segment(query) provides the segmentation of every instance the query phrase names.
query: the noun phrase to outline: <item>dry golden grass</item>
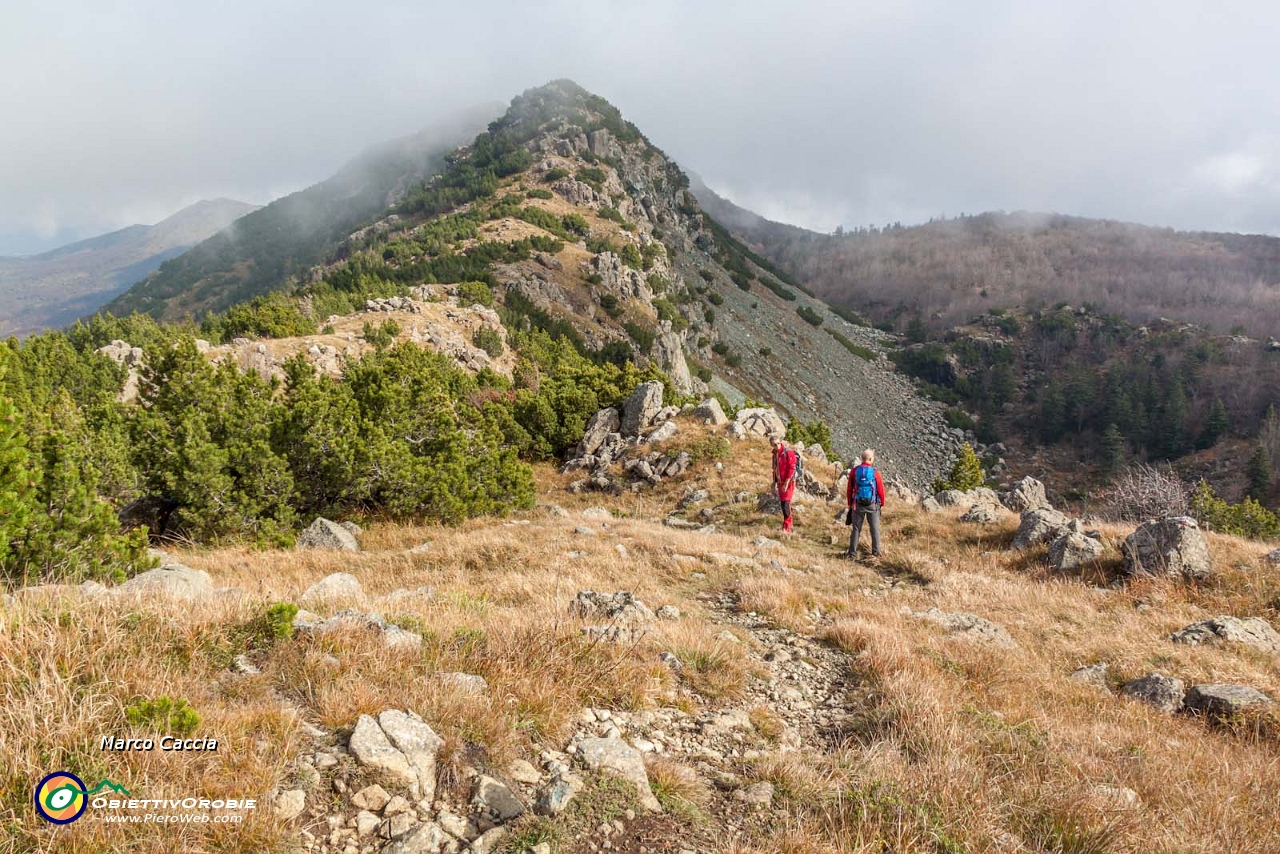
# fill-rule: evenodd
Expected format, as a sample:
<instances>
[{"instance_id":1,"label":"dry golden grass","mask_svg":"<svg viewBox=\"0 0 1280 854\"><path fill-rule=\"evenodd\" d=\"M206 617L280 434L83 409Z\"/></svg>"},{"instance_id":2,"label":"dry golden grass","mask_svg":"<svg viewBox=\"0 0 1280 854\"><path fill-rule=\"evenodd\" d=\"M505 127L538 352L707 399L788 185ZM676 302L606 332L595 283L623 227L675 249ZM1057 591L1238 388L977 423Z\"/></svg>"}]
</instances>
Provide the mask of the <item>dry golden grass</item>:
<instances>
[{"instance_id":1,"label":"dry golden grass","mask_svg":"<svg viewBox=\"0 0 1280 854\"><path fill-rule=\"evenodd\" d=\"M1240 682L1280 698L1280 660L1239 648L1175 646L1168 633L1216 613L1276 618L1277 573L1262 566L1265 546L1211 536L1218 576L1201 586L1152 580L1108 590L1126 528L1103 526L1109 549L1100 566L1079 576L1052 577L1042 549L1025 555L1008 550L1016 519L986 529L892 505L885 514L885 560L873 567L840 560L848 532L824 504L806 505L784 549L758 550L750 543L759 534L780 538L779 523L731 496L767 486L768 458L763 444L737 444L720 473L707 461L679 483L616 497L566 494L568 476L539 468L539 490L571 513L567 518L539 508L514 521L476 520L455 528L369 523L363 553L190 551L178 557L247 594L179 608L36 598L4 613L0 658L0 851L270 851L284 848L291 833L262 810L242 825L131 828L83 821L55 831L31 813L31 785L60 767L153 795L261 796L290 778L290 761L303 749L302 720L342 730L361 714L395 706L416 709L446 738L445 783L463 761L494 765L564 743L582 707L630 709L676 704L694 711L742 702L766 742L764 755L740 763L747 778L773 781L784 813L766 818L752 837L725 850L771 852L888 851L1280 851L1280 729L1272 719L1231 731L1168 715L1066 678L1078 666L1106 660L1118 681L1157 669L1193 682ZM711 600L725 594L783 626L820 637L849 655L852 720L842 745L769 746L770 732L781 732L777 711L743 695L761 670L759 644L735 627L740 643L723 640ZM370 597L365 607L425 636L420 652L389 652L372 634L288 640L255 654L262 676L239 676L227 671L250 626L272 602L295 601L309 585L335 571L354 573ZM101 753L95 745L100 734L131 735L122 710L134 698L183 697L202 715L196 734L220 739L217 754ZM655 623L631 644L588 643L565 606L581 588L633 591L652 608L675 603L682 619ZM1016 647L977 645L910 614L929 607L974 613L1007 627ZM705 535L660 525L687 483L710 489L721 533ZM657 788L715 822L709 792L680 765L662 759L650 767ZM468 695L434 675L448 670L482 674L491 686L487 695ZM679 681L656 658L668 648L685 662ZM579 513L598 504L618 516L604 527ZM1140 801L1130 806L1099 786L1131 788ZM387 593L421 587L435 593L389 599ZM582 524L598 529L597 537L573 533ZM682 424L682 436L706 432Z\"/></svg>"}]
</instances>

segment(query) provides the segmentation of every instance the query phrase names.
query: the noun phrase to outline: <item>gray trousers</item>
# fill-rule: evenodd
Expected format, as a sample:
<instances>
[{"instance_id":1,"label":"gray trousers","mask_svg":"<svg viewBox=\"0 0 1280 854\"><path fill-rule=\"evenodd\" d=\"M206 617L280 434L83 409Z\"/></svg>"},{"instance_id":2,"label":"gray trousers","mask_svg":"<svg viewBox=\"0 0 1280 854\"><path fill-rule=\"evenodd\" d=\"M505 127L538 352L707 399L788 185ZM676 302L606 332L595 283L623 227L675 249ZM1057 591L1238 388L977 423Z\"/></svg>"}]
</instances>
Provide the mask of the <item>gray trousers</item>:
<instances>
[{"instance_id":1,"label":"gray trousers","mask_svg":"<svg viewBox=\"0 0 1280 854\"><path fill-rule=\"evenodd\" d=\"M858 543L865 519L869 527L873 556L879 556L881 551L880 528L880 505L874 504L866 508L855 506L853 510L853 517L850 544L848 553L852 556L856 556Z\"/></svg>"}]
</instances>

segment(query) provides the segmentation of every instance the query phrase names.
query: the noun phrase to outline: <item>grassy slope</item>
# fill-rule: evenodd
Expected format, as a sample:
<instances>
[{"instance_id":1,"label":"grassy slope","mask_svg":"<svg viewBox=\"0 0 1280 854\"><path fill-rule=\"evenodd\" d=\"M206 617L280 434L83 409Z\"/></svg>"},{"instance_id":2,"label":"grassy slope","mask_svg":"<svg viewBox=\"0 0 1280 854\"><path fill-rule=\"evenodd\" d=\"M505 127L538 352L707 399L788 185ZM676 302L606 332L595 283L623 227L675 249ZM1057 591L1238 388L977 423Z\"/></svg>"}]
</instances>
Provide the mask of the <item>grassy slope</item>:
<instances>
[{"instance_id":1,"label":"grassy slope","mask_svg":"<svg viewBox=\"0 0 1280 854\"><path fill-rule=\"evenodd\" d=\"M712 604L724 594L779 625L848 653L845 737L786 750L759 732L743 738L758 754L727 759L725 769L775 783L782 812L742 815L729 800L686 776L695 759L674 755L651 770L667 789L680 787L704 807L659 828L664 839L698 840L704 850L779 852L1021 850L1111 851L1277 851L1280 736L1275 719L1232 733L1168 715L1066 679L1073 667L1106 659L1126 679L1156 669L1196 682L1239 681L1280 697L1280 663L1243 649L1176 646L1167 633L1216 613L1274 616L1280 579L1262 569L1263 546L1211 536L1219 580L1199 588L1155 580L1115 591L1094 584L1117 565L1120 528L1106 527L1107 557L1090 577L1050 578L1042 550L1024 556L1007 550L1016 519L985 529L894 505L886 513L887 560L876 568L856 567L835 558L846 532L818 502L800 511L797 536L749 566L727 563L715 553L755 556L752 537L777 534L778 522L731 500L735 492L765 487L769 457L762 443L736 444L721 474L703 462L681 481L617 499L567 494L568 476L539 471L544 498L570 510L567 519L536 509L523 521L478 520L455 529L368 525L362 554L223 550L183 553L179 558L244 592L188 608L26 600L5 614L0 649L0 850L276 850L294 833L262 811L244 826L118 827L85 820L55 832L31 814L30 784L55 767L109 778L147 794L249 795L289 781L292 758L304 750L303 720L328 728L350 728L358 714L394 707L417 709L448 741L440 774L449 792L464 761L501 767L514 756L535 760L540 745L563 746L582 708L713 707L755 703L752 685L768 672L758 640ZM284 641L260 658L263 676L237 676L226 671L240 627L274 601L295 600L311 583L336 570L355 573L380 610L427 635L424 652L390 654L366 637ZM101 754L94 744L101 733L128 734L121 710L133 696L186 697L203 717L198 733L222 740L217 754ZM631 589L652 607L673 602L684 615L677 623L658 623L634 646L588 646L565 605L582 588ZM929 607L977 613L1006 626L1018 644L1009 650L956 639L908 613ZM687 482L711 489L722 533L702 535L660 525ZM435 670L480 672L491 684L488 696L470 697L428 677ZM594 537L573 534L581 508L608 505L619 518ZM664 648L700 665L681 683L655 660ZM1132 788L1142 806L1122 810L1095 789L1100 784ZM386 593L432 586L435 596L388 603ZM735 817L742 833L732 841L715 823ZM727 623L745 644L717 640ZM618 850L638 850L636 839L614 837ZM678 445L703 428L682 423ZM751 707L764 732L771 711Z\"/></svg>"}]
</instances>

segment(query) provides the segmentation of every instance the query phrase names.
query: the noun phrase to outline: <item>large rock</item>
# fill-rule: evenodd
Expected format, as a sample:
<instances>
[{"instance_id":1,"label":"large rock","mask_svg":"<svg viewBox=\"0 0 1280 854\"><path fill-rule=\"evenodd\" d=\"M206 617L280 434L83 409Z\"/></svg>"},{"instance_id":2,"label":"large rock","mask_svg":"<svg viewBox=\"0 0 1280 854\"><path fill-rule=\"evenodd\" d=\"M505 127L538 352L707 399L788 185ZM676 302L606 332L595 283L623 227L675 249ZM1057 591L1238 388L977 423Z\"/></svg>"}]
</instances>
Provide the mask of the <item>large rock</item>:
<instances>
[{"instance_id":1,"label":"large rock","mask_svg":"<svg viewBox=\"0 0 1280 854\"><path fill-rule=\"evenodd\" d=\"M661 807L651 790L642 756L639 751L617 738L593 738L582 741L579 746L579 754L584 765L590 770L616 775L634 784L642 807L651 812L662 812Z\"/></svg>"},{"instance_id":2,"label":"large rock","mask_svg":"<svg viewBox=\"0 0 1280 854\"><path fill-rule=\"evenodd\" d=\"M1227 721L1249 711L1268 708L1274 704L1273 699L1252 687L1230 684L1206 684L1193 686L1185 695L1184 709L1189 712L1201 715L1214 722Z\"/></svg>"},{"instance_id":3,"label":"large rock","mask_svg":"<svg viewBox=\"0 0 1280 854\"><path fill-rule=\"evenodd\" d=\"M1069 530L1050 542L1049 553L1049 562L1056 572L1070 572L1098 561L1104 553L1103 544L1098 540L1079 532Z\"/></svg>"},{"instance_id":4,"label":"large rock","mask_svg":"<svg viewBox=\"0 0 1280 854\"><path fill-rule=\"evenodd\" d=\"M1191 624L1170 636L1172 642L1191 645L1212 644L1223 642L1237 643L1266 652L1280 653L1280 634L1266 620L1257 617L1241 618L1230 616L1220 616Z\"/></svg>"},{"instance_id":5,"label":"large rock","mask_svg":"<svg viewBox=\"0 0 1280 854\"><path fill-rule=\"evenodd\" d=\"M670 419L644 437L641 441L644 443L658 443L669 440L675 436L678 431L676 423Z\"/></svg>"},{"instance_id":6,"label":"large rock","mask_svg":"<svg viewBox=\"0 0 1280 854\"><path fill-rule=\"evenodd\" d=\"M679 334L671 330L670 321L663 321L661 330L655 339L653 354L658 364L671 379L678 393L682 395L690 395L693 390L692 376L687 363Z\"/></svg>"},{"instance_id":7,"label":"large rock","mask_svg":"<svg viewBox=\"0 0 1280 854\"><path fill-rule=\"evenodd\" d=\"M1147 521L1126 539L1122 547L1125 573L1129 575L1165 575L1193 579L1206 578L1212 571L1212 563L1207 541L1193 518L1182 516Z\"/></svg>"},{"instance_id":8,"label":"large rock","mask_svg":"<svg viewBox=\"0 0 1280 854\"><path fill-rule=\"evenodd\" d=\"M309 587L299 599L300 604L308 608L335 602L356 602L364 600L364 591L359 581L351 573L332 573Z\"/></svg>"},{"instance_id":9,"label":"large rock","mask_svg":"<svg viewBox=\"0 0 1280 854\"><path fill-rule=\"evenodd\" d=\"M501 781L486 775L480 775L474 780L472 792L472 806L486 819L495 823L503 823L519 817L525 812L525 808L517 796Z\"/></svg>"},{"instance_id":10,"label":"large rock","mask_svg":"<svg viewBox=\"0 0 1280 854\"><path fill-rule=\"evenodd\" d=\"M785 436L786 430L786 425L775 409L771 408L749 408L739 410L734 420L746 434L765 437L776 435L780 437Z\"/></svg>"},{"instance_id":11,"label":"large rock","mask_svg":"<svg viewBox=\"0 0 1280 854\"><path fill-rule=\"evenodd\" d=\"M1043 483L1032 477L1026 476L1013 485L1011 489L1000 496L1005 507L1017 513L1029 510L1051 507Z\"/></svg>"},{"instance_id":12,"label":"large rock","mask_svg":"<svg viewBox=\"0 0 1280 854\"><path fill-rule=\"evenodd\" d=\"M1280 547L1268 553L1265 558L1267 563L1272 566L1280 566Z\"/></svg>"},{"instance_id":13,"label":"large rock","mask_svg":"<svg viewBox=\"0 0 1280 854\"><path fill-rule=\"evenodd\" d=\"M140 574L116 588L117 593L150 597L165 597L187 601L206 598L214 594L215 590L208 572L191 568L178 563L169 564Z\"/></svg>"},{"instance_id":14,"label":"large rock","mask_svg":"<svg viewBox=\"0 0 1280 854\"><path fill-rule=\"evenodd\" d=\"M294 627L299 633L321 636L335 634L345 638L356 632L365 631L376 633L388 649L399 650L415 650L420 648L423 640L421 635L387 622L381 615L374 613L366 613L356 610L342 610L327 619L321 620L311 615L312 619L304 619L302 612L295 618Z\"/></svg>"},{"instance_id":15,"label":"large rock","mask_svg":"<svg viewBox=\"0 0 1280 854\"><path fill-rule=\"evenodd\" d=\"M1150 705L1164 712L1172 713L1181 710L1185 693L1185 684L1182 680L1157 673L1152 673L1125 683L1120 689L1122 694Z\"/></svg>"},{"instance_id":16,"label":"large rock","mask_svg":"<svg viewBox=\"0 0 1280 854\"><path fill-rule=\"evenodd\" d=\"M382 849L385 854L442 854L440 852L457 850L457 841L436 824L428 823L415 826Z\"/></svg>"},{"instance_id":17,"label":"large rock","mask_svg":"<svg viewBox=\"0 0 1280 854\"><path fill-rule=\"evenodd\" d=\"M970 490L945 490L934 495L934 500L942 507L972 505L977 504L981 505L996 506L1000 505L1000 497L994 490L984 487L978 487Z\"/></svg>"},{"instance_id":18,"label":"large rock","mask_svg":"<svg viewBox=\"0 0 1280 854\"><path fill-rule=\"evenodd\" d=\"M718 399L710 398L701 403L690 412L691 417L701 420L705 424L715 426L726 424L728 420Z\"/></svg>"},{"instance_id":19,"label":"large rock","mask_svg":"<svg viewBox=\"0 0 1280 854\"><path fill-rule=\"evenodd\" d=\"M411 713L398 710L385 710L378 716L378 724L391 744L405 756L416 778L416 787L410 787L415 799L433 800L435 794L436 782L436 758L444 742L422 719Z\"/></svg>"},{"instance_id":20,"label":"large rock","mask_svg":"<svg viewBox=\"0 0 1280 854\"><path fill-rule=\"evenodd\" d=\"M342 550L356 552L360 550L358 543L352 533L338 523L318 516L313 523L298 536L297 543L297 549L323 549Z\"/></svg>"},{"instance_id":21,"label":"large rock","mask_svg":"<svg viewBox=\"0 0 1280 854\"><path fill-rule=\"evenodd\" d=\"M573 455L579 458L590 455L595 455L605 442L610 433L618 433L620 426L620 418L617 410L611 406L597 412L589 421L582 438Z\"/></svg>"},{"instance_id":22,"label":"large rock","mask_svg":"<svg viewBox=\"0 0 1280 854\"><path fill-rule=\"evenodd\" d=\"M1023 511L1019 528L1012 543L1014 549L1024 550L1045 542L1049 542L1068 532L1071 520L1064 514L1049 507Z\"/></svg>"},{"instance_id":23,"label":"large rock","mask_svg":"<svg viewBox=\"0 0 1280 854\"><path fill-rule=\"evenodd\" d=\"M620 431L624 437L637 437L644 428L650 426L658 412L662 409L663 383L654 381L639 384L623 405L623 412L620 424Z\"/></svg>"},{"instance_id":24,"label":"large rock","mask_svg":"<svg viewBox=\"0 0 1280 854\"><path fill-rule=\"evenodd\" d=\"M419 775L405 754L392 745L387 735L375 719L368 715L360 715L349 742L349 750L360 765L368 769L382 782L395 788L416 789L419 785Z\"/></svg>"}]
</instances>

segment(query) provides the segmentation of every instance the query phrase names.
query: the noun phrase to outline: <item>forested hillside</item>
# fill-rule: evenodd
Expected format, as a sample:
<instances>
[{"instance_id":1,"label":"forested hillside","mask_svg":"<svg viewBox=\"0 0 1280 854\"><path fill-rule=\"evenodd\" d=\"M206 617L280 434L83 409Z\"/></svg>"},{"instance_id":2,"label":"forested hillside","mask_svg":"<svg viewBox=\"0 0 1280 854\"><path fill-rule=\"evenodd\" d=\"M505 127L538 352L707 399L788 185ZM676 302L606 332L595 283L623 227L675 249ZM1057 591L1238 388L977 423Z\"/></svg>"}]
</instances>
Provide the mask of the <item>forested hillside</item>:
<instances>
[{"instance_id":1,"label":"forested hillside","mask_svg":"<svg viewBox=\"0 0 1280 854\"><path fill-rule=\"evenodd\" d=\"M908 227L899 224L821 234L765 220L720 198L704 187L698 197L713 215L733 222L737 233L828 302L858 310L876 322L888 322L903 330L916 314L937 331L994 308L1089 304L1141 326L1162 317L1199 324L1220 332L1240 331L1255 337L1280 336L1280 238L1259 235L1183 232L1112 221L1036 213L987 213Z\"/></svg>"}]
</instances>

